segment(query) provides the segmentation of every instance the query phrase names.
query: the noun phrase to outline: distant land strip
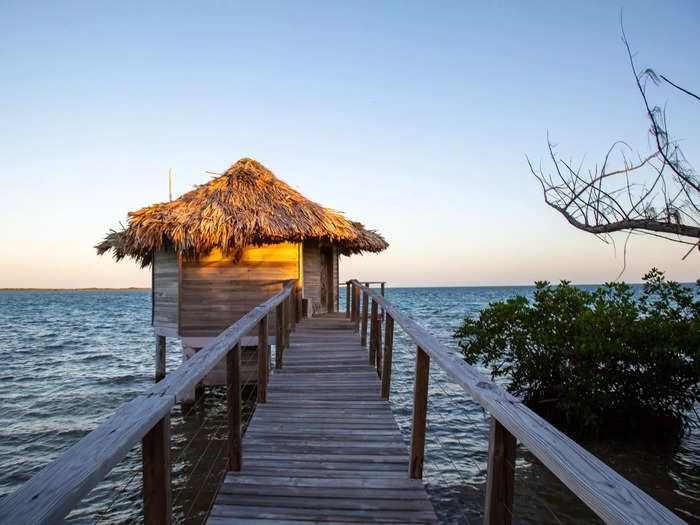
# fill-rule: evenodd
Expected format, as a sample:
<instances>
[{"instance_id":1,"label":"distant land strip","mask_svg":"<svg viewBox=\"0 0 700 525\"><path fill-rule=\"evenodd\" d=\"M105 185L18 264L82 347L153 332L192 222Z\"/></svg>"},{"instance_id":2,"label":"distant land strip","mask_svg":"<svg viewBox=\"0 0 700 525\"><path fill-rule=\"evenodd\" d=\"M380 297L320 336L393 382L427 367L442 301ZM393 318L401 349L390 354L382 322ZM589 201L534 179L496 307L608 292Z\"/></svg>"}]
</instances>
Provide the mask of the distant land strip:
<instances>
[{"instance_id":1,"label":"distant land strip","mask_svg":"<svg viewBox=\"0 0 700 525\"><path fill-rule=\"evenodd\" d=\"M86 288L0 288L0 291L140 291L151 290L151 287L136 287L114 288L92 287Z\"/></svg>"}]
</instances>

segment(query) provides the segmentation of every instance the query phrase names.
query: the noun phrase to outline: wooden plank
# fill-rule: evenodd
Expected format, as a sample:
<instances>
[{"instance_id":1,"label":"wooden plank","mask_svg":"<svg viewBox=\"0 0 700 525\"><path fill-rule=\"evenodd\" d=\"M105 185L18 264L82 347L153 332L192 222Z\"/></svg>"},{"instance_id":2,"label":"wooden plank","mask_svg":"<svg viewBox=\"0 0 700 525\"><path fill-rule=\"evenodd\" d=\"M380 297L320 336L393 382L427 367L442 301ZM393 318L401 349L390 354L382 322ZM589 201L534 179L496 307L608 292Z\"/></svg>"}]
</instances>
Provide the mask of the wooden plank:
<instances>
[{"instance_id":1,"label":"wooden plank","mask_svg":"<svg viewBox=\"0 0 700 525\"><path fill-rule=\"evenodd\" d=\"M228 437L227 447L228 457L228 470L235 471L240 471L242 467L242 423L241 414L242 410L241 387L241 350L240 345L235 345L233 349L227 353L227 409Z\"/></svg>"},{"instance_id":2,"label":"wooden plank","mask_svg":"<svg viewBox=\"0 0 700 525\"><path fill-rule=\"evenodd\" d=\"M366 522L436 523L435 515L421 483L407 478L408 451L387 402L381 400L381 391L374 365L370 366L356 335L337 337L335 331L352 335L353 324L343 319L341 326L332 318L321 317L302 321L293 337L296 345L285 354L285 368L272 376L267 393L268 403L257 407L244 438L245 465L241 473L229 473L218 494L209 522L215 524L217 519L269 523L286 520Z\"/></svg>"},{"instance_id":3,"label":"wooden plank","mask_svg":"<svg viewBox=\"0 0 700 525\"><path fill-rule=\"evenodd\" d=\"M388 313L385 319L384 353L383 367L381 377L382 381L381 390L381 395L383 399L388 400L390 395L392 364L394 320Z\"/></svg>"},{"instance_id":4,"label":"wooden plank","mask_svg":"<svg viewBox=\"0 0 700 525\"><path fill-rule=\"evenodd\" d=\"M495 418L491 418L489 445L487 482L485 498L485 504L484 523L490 525L507 525L511 524L514 483L514 472L516 449L516 439Z\"/></svg>"},{"instance_id":5,"label":"wooden plank","mask_svg":"<svg viewBox=\"0 0 700 525\"><path fill-rule=\"evenodd\" d=\"M350 283L346 283L346 317L349 318L350 316L350 301L351 287Z\"/></svg>"},{"instance_id":6,"label":"wooden plank","mask_svg":"<svg viewBox=\"0 0 700 525\"><path fill-rule=\"evenodd\" d=\"M447 348L421 326L401 312L397 307L371 289L364 288L394 319L409 337L451 378L537 457L540 461L605 522L618 523L684 523L677 516L558 430L461 358L458 353ZM352 280L355 287L363 287L358 281Z\"/></svg>"},{"instance_id":7,"label":"wooden plank","mask_svg":"<svg viewBox=\"0 0 700 525\"><path fill-rule=\"evenodd\" d=\"M152 429L142 438L144 521L149 524L166 525L171 523L172 516L171 471L170 456L170 419L168 414L154 425Z\"/></svg>"},{"instance_id":8,"label":"wooden plank","mask_svg":"<svg viewBox=\"0 0 700 525\"><path fill-rule=\"evenodd\" d=\"M423 467L427 411L427 403L430 357L418 346L416 353L415 377L411 439L410 450L410 455L409 476L414 479L421 479Z\"/></svg>"}]
</instances>

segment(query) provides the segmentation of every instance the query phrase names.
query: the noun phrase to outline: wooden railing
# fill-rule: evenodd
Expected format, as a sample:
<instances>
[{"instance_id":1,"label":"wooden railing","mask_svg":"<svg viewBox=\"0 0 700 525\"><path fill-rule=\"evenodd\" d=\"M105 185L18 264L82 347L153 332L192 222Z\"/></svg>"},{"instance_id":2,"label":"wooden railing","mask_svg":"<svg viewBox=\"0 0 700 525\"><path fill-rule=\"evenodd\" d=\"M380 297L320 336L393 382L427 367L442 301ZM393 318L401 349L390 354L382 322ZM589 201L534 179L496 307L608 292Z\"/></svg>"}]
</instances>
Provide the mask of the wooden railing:
<instances>
[{"instance_id":1,"label":"wooden railing","mask_svg":"<svg viewBox=\"0 0 700 525\"><path fill-rule=\"evenodd\" d=\"M283 350L289 346L289 332L294 329L298 313L298 300L295 286L297 281L286 281L281 292L250 311L179 367L133 400L119 408L116 413L12 493L0 501L0 523L55 523L61 520L124 458L131 448L141 440L142 444L144 515L145 523L170 523L172 511L170 472L170 409L190 390L208 374L222 359L226 357L228 417L228 470L241 470L241 361L240 340L250 331L258 328L258 359L257 400L265 403L270 367L270 358L267 333L268 319L274 308L276 317L275 367L282 367Z\"/></svg>"},{"instance_id":2,"label":"wooden railing","mask_svg":"<svg viewBox=\"0 0 700 525\"><path fill-rule=\"evenodd\" d=\"M394 321L398 324L417 346L410 451L409 474L410 478L422 478L426 427L429 368L431 360L491 415L485 507L485 523L511 523L516 443L516 438L594 512L607 523L684 523L680 518L562 433L461 358L455 351L449 349L375 290L363 285L356 280L351 280L352 291L348 310L356 331L360 330L362 345L366 344L368 320L370 328L369 360L372 365L376 364L382 380L381 395L388 400L390 388ZM385 310L384 343L382 356L381 318L378 313L378 305ZM368 314L368 300L372 301L371 314ZM360 312L360 295L362 299L362 307Z\"/></svg>"}]
</instances>

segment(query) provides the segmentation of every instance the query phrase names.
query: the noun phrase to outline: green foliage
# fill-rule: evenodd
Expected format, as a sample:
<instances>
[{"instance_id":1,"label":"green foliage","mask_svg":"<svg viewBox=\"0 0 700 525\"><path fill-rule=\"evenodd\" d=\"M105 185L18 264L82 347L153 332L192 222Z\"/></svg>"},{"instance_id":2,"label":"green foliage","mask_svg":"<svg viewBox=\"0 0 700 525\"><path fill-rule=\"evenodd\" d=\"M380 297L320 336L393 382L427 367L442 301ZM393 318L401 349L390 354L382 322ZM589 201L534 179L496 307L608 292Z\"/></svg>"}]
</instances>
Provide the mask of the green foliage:
<instances>
[{"instance_id":1,"label":"green foliage","mask_svg":"<svg viewBox=\"0 0 700 525\"><path fill-rule=\"evenodd\" d=\"M630 287L623 283L608 283L592 292L575 287L565 280L555 287L546 282L537 282L532 303L524 295L492 303L475 319L467 318L455 332L466 361L472 364L480 363L492 370L492 377L503 376L510 379L509 390L531 408L560 427L574 433L598 436L634 433L663 437L676 434L692 421L690 414L700 395L700 279L693 290L666 279L661 271L653 268L644 278L643 294L636 300Z\"/></svg>"}]
</instances>

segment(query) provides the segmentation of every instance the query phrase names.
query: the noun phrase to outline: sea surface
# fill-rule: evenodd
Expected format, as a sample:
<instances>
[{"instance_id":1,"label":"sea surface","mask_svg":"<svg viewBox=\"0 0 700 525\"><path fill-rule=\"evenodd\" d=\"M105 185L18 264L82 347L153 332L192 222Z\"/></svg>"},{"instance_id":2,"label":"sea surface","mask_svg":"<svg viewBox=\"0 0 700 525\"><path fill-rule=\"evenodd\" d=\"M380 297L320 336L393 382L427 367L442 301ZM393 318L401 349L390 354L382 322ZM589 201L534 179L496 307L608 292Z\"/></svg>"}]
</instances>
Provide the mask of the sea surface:
<instances>
[{"instance_id":1,"label":"sea surface","mask_svg":"<svg viewBox=\"0 0 700 525\"><path fill-rule=\"evenodd\" d=\"M24 291L0 293L0 497L8 494L111 415L119 407L153 383L155 342L150 324L151 298L150 291ZM431 365L424 480L435 508L443 523L481 523L487 463L489 416L437 368ZM178 407L171 412L174 515L179 523L202 523L225 469L225 391L213 387L187 412ZM700 524L700 431L695 427L676 447L668 448L638 443L582 443L586 448L686 520ZM457 353L451 334L465 316L475 316L491 302L520 294L531 295L532 287L388 288L385 296ZM595 516L571 492L520 445L517 454L513 513L514 523L549 523L596 522ZM102 483L89 494L67 519L73 523L138 523L142 522L140 446L136 446ZM395 333L391 404L406 443L410 440L410 429L415 346L397 325ZM178 339L168 339L167 370L173 370L181 361L181 347ZM345 308L344 288L339 303Z\"/></svg>"}]
</instances>

